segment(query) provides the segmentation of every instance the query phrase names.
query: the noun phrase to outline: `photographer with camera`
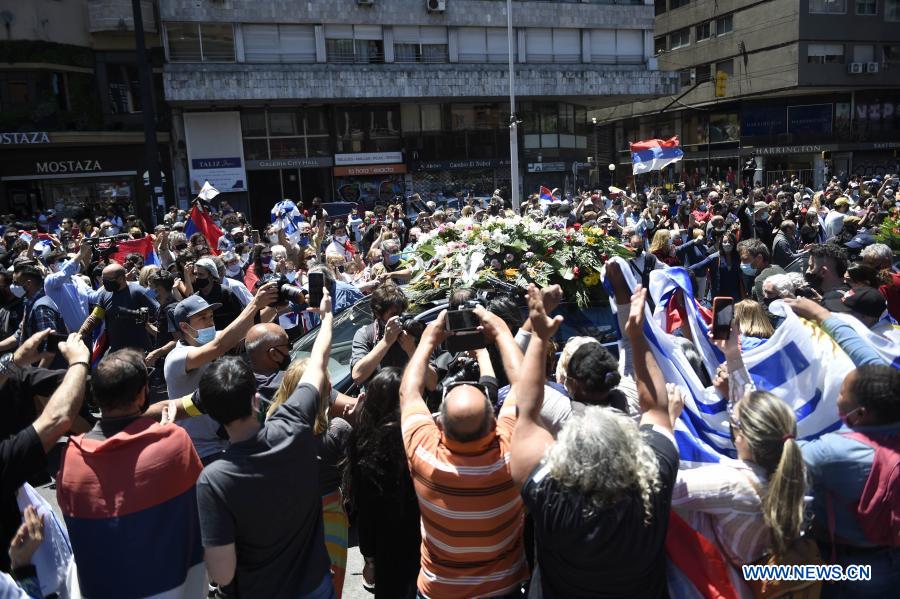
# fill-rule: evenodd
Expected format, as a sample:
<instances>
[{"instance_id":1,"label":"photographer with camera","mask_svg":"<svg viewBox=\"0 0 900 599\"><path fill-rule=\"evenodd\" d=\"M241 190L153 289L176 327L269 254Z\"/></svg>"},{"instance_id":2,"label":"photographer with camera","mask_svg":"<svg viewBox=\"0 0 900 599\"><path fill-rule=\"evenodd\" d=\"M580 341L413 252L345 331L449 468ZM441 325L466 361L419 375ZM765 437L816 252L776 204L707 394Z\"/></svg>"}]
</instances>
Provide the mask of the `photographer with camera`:
<instances>
[{"instance_id":1,"label":"photographer with camera","mask_svg":"<svg viewBox=\"0 0 900 599\"><path fill-rule=\"evenodd\" d=\"M212 305L220 304L219 308L215 310L213 315L216 328L223 331L231 322L235 320L243 309L243 305L234 292L229 288L222 285L217 267L214 261L208 257L204 257L194 262L194 276L192 283L195 293Z\"/></svg>"},{"instance_id":2,"label":"photographer with camera","mask_svg":"<svg viewBox=\"0 0 900 599\"><path fill-rule=\"evenodd\" d=\"M364 386L381 367L391 366L404 368L415 351L417 342L414 329L418 322L411 319L405 319L401 316L408 306L407 298L400 287L390 282L385 282L371 294L371 307L375 322L358 330L354 336L352 347L351 372L353 380L357 385ZM429 390L435 389L437 382L437 372L432 364L427 366L426 385Z\"/></svg>"},{"instance_id":3,"label":"photographer with camera","mask_svg":"<svg viewBox=\"0 0 900 599\"><path fill-rule=\"evenodd\" d=\"M152 349L151 338L146 326L148 322L154 320L159 310L159 304L149 296L146 289L136 283L126 281L126 269L118 263L113 263L102 269L102 279L103 289L96 295L96 306L91 314L78 331L84 339L90 339L92 331L103 318L106 327L109 349L111 351L132 347L146 352Z\"/></svg>"},{"instance_id":4,"label":"photographer with camera","mask_svg":"<svg viewBox=\"0 0 900 599\"><path fill-rule=\"evenodd\" d=\"M24 341L36 333L46 330L66 331L65 323L55 302L44 293L44 273L38 267L27 261L14 263L14 285L24 289L24 313L21 325L14 334L0 342L0 352L12 351ZM48 356L41 364L45 366L51 362L52 358ZM60 367L58 356L56 360Z\"/></svg>"}]
</instances>

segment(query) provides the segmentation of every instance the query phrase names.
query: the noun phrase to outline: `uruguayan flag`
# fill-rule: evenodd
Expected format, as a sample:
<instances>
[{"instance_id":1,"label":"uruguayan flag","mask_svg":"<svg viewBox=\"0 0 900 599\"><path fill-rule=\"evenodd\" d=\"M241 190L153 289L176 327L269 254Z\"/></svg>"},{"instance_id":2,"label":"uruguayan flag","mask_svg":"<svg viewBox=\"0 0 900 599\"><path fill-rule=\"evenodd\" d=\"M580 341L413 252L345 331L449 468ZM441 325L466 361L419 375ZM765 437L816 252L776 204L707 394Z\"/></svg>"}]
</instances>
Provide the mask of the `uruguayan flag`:
<instances>
[{"instance_id":1,"label":"uruguayan flag","mask_svg":"<svg viewBox=\"0 0 900 599\"><path fill-rule=\"evenodd\" d=\"M285 232L286 236L296 242L298 238L299 229L298 226L303 220L302 214L292 200L285 199L275 204L271 211L272 222L280 225Z\"/></svg>"},{"instance_id":2,"label":"uruguayan flag","mask_svg":"<svg viewBox=\"0 0 900 599\"><path fill-rule=\"evenodd\" d=\"M799 319L779 301L771 306L785 311L785 320L772 338L742 356L755 388L771 392L786 402L794 409L798 422L798 439L810 439L840 427L836 404L837 395L844 378L854 367L850 359L824 331ZM688 467L722 461L736 456L728 428L728 401L706 389L671 336L666 334L658 318L651 318L647 307L648 316L645 326L645 333L666 380L680 386L685 402L685 407L674 432L683 464ZM649 292L656 304L658 313L664 312L667 301L678 288L683 290L690 329L708 372L713 373L723 359L706 335L707 328L697 311L686 271L680 267L651 272ZM624 260L615 257L631 290L639 283Z\"/></svg>"}]
</instances>

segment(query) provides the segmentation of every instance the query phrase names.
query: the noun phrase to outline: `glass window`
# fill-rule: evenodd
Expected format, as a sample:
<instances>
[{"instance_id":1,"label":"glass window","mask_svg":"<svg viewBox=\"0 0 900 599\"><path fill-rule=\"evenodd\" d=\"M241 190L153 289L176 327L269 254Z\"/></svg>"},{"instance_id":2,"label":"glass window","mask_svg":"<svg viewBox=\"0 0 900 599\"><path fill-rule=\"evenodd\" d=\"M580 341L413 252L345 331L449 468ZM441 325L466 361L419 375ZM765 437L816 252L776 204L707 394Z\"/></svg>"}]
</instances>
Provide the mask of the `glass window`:
<instances>
[{"instance_id":1,"label":"glass window","mask_svg":"<svg viewBox=\"0 0 900 599\"><path fill-rule=\"evenodd\" d=\"M445 27L396 26L394 30L394 44L395 62L402 63L444 63L448 61L447 31Z\"/></svg>"},{"instance_id":2,"label":"glass window","mask_svg":"<svg viewBox=\"0 0 900 599\"><path fill-rule=\"evenodd\" d=\"M488 62L493 63L504 63L508 62L509 52L509 39L506 28L486 28L487 54ZM515 54L516 50L516 39L514 34L512 42L513 53Z\"/></svg>"},{"instance_id":3,"label":"glass window","mask_svg":"<svg viewBox=\"0 0 900 599\"><path fill-rule=\"evenodd\" d=\"M563 103L559 104L559 132L566 134L575 134L575 109L574 105Z\"/></svg>"},{"instance_id":4,"label":"glass window","mask_svg":"<svg viewBox=\"0 0 900 599\"><path fill-rule=\"evenodd\" d=\"M556 63L576 63L581 62L581 37L579 29L553 29L553 61Z\"/></svg>"},{"instance_id":5,"label":"glass window","mask_svg":"<svg viewBox=\"0 0 900 599\"><path fill-rule=\"evenodd\" d=\"M734 63L732 59L715 63L715 73L724 72L730 76L734 74Z\"/></svg>"},{"instance_id":6,"label":"glass window","mask_svg":"<svg viewBox=\"0 0 900 599\"><path fill-rule=\"evenodd\" d=\"M594 29L590 31L591 47L591 61L595 63L608 64L615 64L617 59L616 40L616 31L612 29Z\"/></svg>"},{"instance_id":7,"label":"glass window","mask_svg":"<svg viewBox=\"0 0 900 599\"><path fill-rule=\"evenodd\" d=\"M548 63L553 61L553 36L552 29L532 28L526 29L526 44L527 62L534 63Z\"/></svg>"},{"instance_id":8,"label":"glass window","mask_svg":"<svg viewBox=\"0 0 900 599\"><path fill-rule=\"evenodd\" d=\"M835 64L844 62L844 46L841 44L824 44L810 43L807 48L807 62L814 64Z\"/></svg>"},{"instance_id":9,"label":"glass window","mask_svg":"<svg viewBox=\"0 0 900 599\"><path fill-rule=\"evenodd\" d=\"M900 21L900 0L885 0L885 21L892 22L896 22Z\"/></svg>"},{"instance_id":10,"label":"glass window","mask_svg":"<svg viewBox=\"0 0 900 599\"><path fill-rule=\"evenodd\" d=\"M666 0L654 0L655 11L655 15L660 15L666 12L667 8L666 4Z\"/></svg>"},{"instance_id":11,"label":"glass window","mask_svg":"<svg viewBox=\"0 0 900 599\"><path fill-rule=\"evenodd\" d=\"M695 69L695 83L701 83L710 81L712 77L711 73L712 69L710 64L703 65L698 65Z\"/></svg>"},{"instance_id":12,"label":"glass window","mask_svg":"<svg viewBox=\"0 0 900 599\"><path fill-rule=\"evenodd\" d=\"M381 26L371 26L329 25L325 27L326 47L327 62L334 63L380 64L384 62L384 51Z\"/></svg>"},{"instance_id":13,"label":"glass window","mask_svg":"<svg viewBox=\"0 0 900 599\"><path fill-rule=\"evenodd\" d=\"M441 113L441 104L424 104L420 106L421 114L421 123L422 131L434 132L443 131Z\"/></svg>"},{"instance_id":14,"label":"glass window","mask_svg":"<svg viewBox=\"0 0 900 599\"><path fill-rule=\"evenodd\" d=\"M654 38L654 55L658 55L662 53L667 50L666 43L666 37L664 36Z\"/></svg>"},{"instance_id":15,"label":"glass window","mask_svg":"<svg viewBox=\"0 0 900 599\"><path fill-rule=\"evenodd\" d=\"M108 87L111 111L114 114L131 114L141 112L140 102L141 98L138 73L135 66L120 64L109 64L107 70Z\"/></svg>"},{"instance_id":16,"label":"glass window","mask_svg":"<svg viewBox=\"0 0 900 599\"><path fill-rule=\"evenodd\" d=\"M269 111L269 136L294 136L302 133L298 125L298 113L295 111Z\"/></svg>"},{"instance_id":17,"label":"glass window","mask_svg":"<svg viewBox=\"0 0 900 599\"><path fill-rule=\"evenodd\" d=\"M691 69L684 69L679 72L679 82L682 88L691 85Z\"/></svg>"},{"instance_id":18,"label":"glass window","mask_svg":"<svg viewBox=\"0 0 900 599\"><path fill-rule=\"evenodd\" d=\"M673 10L681 7L686 6L690 3L690 0L670 0L669 5L671 10Z\"/></svg>"},{"instance_id":19,"label":"glass window","mask_svg":"<svg viewBox=\"0 0 900 599\"><path fill-rule=\"evenodd\" d=\"M243 142L245 160L264 160L269 158L268 149L268 140L264 139L244 139Z\"/></svg>"},{"instance_id":20,"label":"glass window","mask_svg":"<svg viewBox=\"0 0 900 599\"><path fill-rule=\"evenodd\" d=\"M229 23L167 23L166 28L167 42L169 50L169 60L173 62L234 62L234 52L233 26Z\"/></svg>"},{"instance_id":21,"label":"glass window","mask_svg":"<svg viewBox=\"0 0 900 599\"><path fill-rule=\"evenodd\" d=\"M558 132L558 123L559 117L557 104L553 103L539 105L541 125L540 126L540 132L546 134Z\"/></svg>"},{"instance_id":22,"label":"glass window","mask_svg":"<svg viewBox=\"0 0 900 599\"><path fill-rule=\"evenodd\" d=\"M846 0L809 0L809 14L842 14L846 13Z\"/></svg>"},{"instance_id":23,"label":"glass window","mask_svg":"<svg viewBox=\"0 0 900 599\"><path fill-rule=\"evenodd\" d=\"M241 115L242 129L242 133L244 137L264 137L267 135L266 124L266 114L262 109L257 111L242 111Z\"/></svg>"},{"instance_id":24,"label":"glass window","mask_svg":"<svg viewBox=\"0 0 900 599\"><path fill-rule=\"evenodd\" d=\"M201 47L204 62L231 62L235 61L234 48L233 26L229 23L222 24L216 23L204 23L200 25Z\"/></svg>"},{"instance_id":25,"label":"glass window","mask_svg":"<svg viewBox=\"0 0 900 599\"><path fill-rule=\"evenodd\" d=\"M696 41L700 41L708 39L711 37L711 29L712 21L707 21L696 26Z\"/></svg>"},{"instance_id":26,"label":"glass window","mask_svg":"<svg viewBox=\"0 0 900 599\"><path fill-rule=\"evenodd\" d=\"M716 35L720 36L728 33L732 32L733 28L733 15L728 15L716 19Z\"/></svg>"},{"instance_id":27,"label":"glass window","mask_svg":"<svg viewBox=\"0 0 900 599\"><path fill-rule=\"evenodd\" d=\"M690 28L685 28L683 29L674 31L670 33L670 40L669 47L672 49L688 46L690 42Z\"/></svg>"},{"instance_id":28,"label":"glass window","mask_svg":"<svg viewBox=\"0 0 900 599\"><path fill-rule=\"evenodd\" d=\"M246 62L315 62L316 56L315 36L313 26L299 25L275 25L243 24L242 29L244 44L244 54Z\"/></svg>"},{"instance_id":29,"label":"glass window","mask_svg":"<svg viewBox=\"0 0 900 599\"><path fill-rule=\"evenodd\" d=\"M866 16L875 16L877 13L877 0L856 0L856 14Z\"/></svg>"},{"instance_id":30,"label":"glass window","mask_svg":"<svg viewBox=\"0 0 900 599\"><path fill-rule=\"evenodd\" d=\"M328 135L330 132L328 124L328 115L326 109L321 107L314 108L310 106L304 110L305 126L306 135Z\"/></svg>"},{"instance_id":31,"label":"glass window","mask_svg":"<svg viewBox=\"0 0 900 599\"><path fill-rule=\"evenodd\" d=\"M867 63L875 61L875 45L853 45L853 62L858 62Z\"/></svg>"},{"instance_id":32,"label":"glass window","mask_svg":"<svg viewBox=\"0 0 900 599\"><path fill-rule=\"evenodd\" d=\"M893 45L887 45L883 46L883 54L885 63L896 64L900 63L900 45L895 44Z\"/></svg>"},{"instance_id":33,"label":"glass window","mask_svg":"<svg viewBox=\"0 0 900 599\"><path fill-rule=\"evenodd\" d=\"M173 62L198 62L202 61L202 54L201 50L199 28L197 23L166 23L166 30L169 54L169 60Z\"/></svg>"},{"instance_id":34,"label":"glass window","mask_svg":"<svg viewBox=\"0 0 900 599\"><path fill-rule=\"evenodd\" d=\"M421 129L421 125L419 105L415 104L401 104L401 126L403 133L408 133L419 132Z\"/></svg>"},{"instance_id":35,"label":"glass window","mask_svg":"<svg viewBox=\"0 0 900 599\"><path fill-rule=\"evenodd\" d=\"M643 30L627 29L621 29L616 31L616 48L617 62L620 64L641 64L643 61L643 46L644 34Z\"/></svg>"},{"instance_id":36,"label":"glass window","mask_svg":"<svg viewBox=\"0 0 900 599\"><path fill-rule=\"evenodd\" d=\"M306 156L305 142L303 137L288 137L284 138L274 138L269 140L272 159L305 158Z\"/></svg>"}]
</instances>

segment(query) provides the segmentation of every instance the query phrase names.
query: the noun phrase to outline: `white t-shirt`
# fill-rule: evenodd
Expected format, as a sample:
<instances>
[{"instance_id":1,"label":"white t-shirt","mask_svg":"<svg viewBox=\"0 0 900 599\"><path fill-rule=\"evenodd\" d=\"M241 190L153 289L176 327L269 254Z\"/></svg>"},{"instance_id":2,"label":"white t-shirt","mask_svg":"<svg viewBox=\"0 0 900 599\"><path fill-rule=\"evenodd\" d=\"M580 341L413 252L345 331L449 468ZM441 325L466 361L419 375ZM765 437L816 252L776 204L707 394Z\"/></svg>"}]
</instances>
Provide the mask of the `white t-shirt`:
<instances>
[{"instance_id":1,"label":"white t-shirt","mask_svg":"<svg viewBox=\"0 0 900 599\"><path fill-rule=\"evenodd\" d=\"M179 341L176 346L166 357L164 365L164 373L169 398L176 399L192 394L199 386L199 382L209 363L189 372L186 369L187 356L192 347ZM224 450L227 446L227 441L221 439L216 433L221 425L206 414L184 420L178 423L189 433L199 457L204 458Z\"/></svg>"}]
</instances>

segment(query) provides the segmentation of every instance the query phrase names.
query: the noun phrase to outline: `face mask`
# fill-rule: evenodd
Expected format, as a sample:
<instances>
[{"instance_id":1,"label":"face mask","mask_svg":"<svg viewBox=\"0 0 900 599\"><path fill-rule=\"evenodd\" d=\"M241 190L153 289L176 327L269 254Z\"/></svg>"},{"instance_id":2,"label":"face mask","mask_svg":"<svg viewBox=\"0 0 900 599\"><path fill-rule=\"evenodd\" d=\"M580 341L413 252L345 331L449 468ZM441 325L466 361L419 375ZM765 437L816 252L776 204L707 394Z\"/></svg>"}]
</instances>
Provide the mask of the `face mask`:
<instances>
[{"instance_id":1,"label":"face mask","mask_svg":"<svg viewBox=\"0 0 900 599\"><path fill-rule=\"evenodd\" d=\"M347 237L345 236L338 236L340 237L335 237L335 240L338 244L343 245L347 242Z\"/></svg>"},{"instance_id":2,"label":"face mask","mask_svg":"<svg viewBox=\"0 0 900 599\"><path fill-rule=\"evenodd\" d=\"M389 265L393 265L397 264L400 260L400 255L398 254L389 254L387 257L387 262Z\"/></svg>"},{"instance_id":3,"label":"face mask","mask_svg":"<svg viewBox=\"0 0 900 599\"><path fill-rule=\"evenodd\" d=\"M287 280L291 283L293 283L296 279L297 275L296 271L290 271L285 274Z\"/></svg>"},{"instance_id":4,"label":"face mask","mask_svg":"<svg viewBox=\"0 0 900 599\"><path fill-rule=\"evenodd\" d=\"M704 212L708 210L708 206L706 204L702 204L699 206L699 210L702 212Z\"/></svg>"},{"instance_id":5,"label":"face mask","mask_svg":"<svg viewBox=\"0 0 900 599\"><path fill-rule=\"evenodd\" d=\"M103 279L102 284L104 289L110 292L115 292L119 290L119 285L118 281L112 281Z\"/></svg>"},{"instance_id":6,"label":"face mask","mask_svg":"<svg viewBox=\"0 0 900 599\"><path fill-rule=\"evenodd\" d=\"M216 332L215 326L205 328L194 331L197 333L196 340L200 345L204 345L210 342L215 338Z\"/></svg>"},{"instance_id":7,"label":"face mask","mask_svg":"<svg viewBox=\"0 0 900 599\"><path fill-rule=\"evenodd\" d=\"M113 236L117 234L117 230L114 226L109 228L105 228L103 231L103 235L106 236Z\"/></svg>"},{"instance_id":8,"label":"face mask","mask_svg":"<svg viewBox=\"0 0 900 599\"><path fill-rule=\"evenodd\" d=\"M728 252L732 250L733 248L733 244L729 243L723 243L722 246L722 250Z\"/></svg>"},{"instance_id":9,"label":"face mask","mask_svg":"<svg viewBox=\"0 0 900 599\"><path fill-rule=\"evenodd\" d=\"M249 260L250 256L250 254L248 253L242 253L241 256L241 260L244 264L245 263Z\"/></svg>"},{"instance_id":10,"label":"face mask","mask_svg":"<svg viewBox=\"0 0 900 599\"><path fill-rule=\"evenodd\" d=\"M263 258L262 261L263 266L267 268L271 269L272 263L273 261L271 257L267 258Z\"/></svg>"},{"instance_id":11,"label":"face mask","mask_svg":"<svg viewBox=\"0 0 900 599\"><path fill-rule=\"evenodd\" d=\"M272 234L268 236L269 242L274 245L278 243L279 242L279 238L277 234Z\"/></svg>"},{"instance_id":12,"label":"face mask","mask_svg":"<svg viewBox=\"0 0 900 599\"><path fill-rule=\"evenodd\" d=\"M309 245L310 241L308 236L302 236L299 238L298 245L301 247L306 247Z\"/></svg>"},{"instance_id":13,"label":"face mask","mask_svg":"<svg viewBox=\"0 0 900 599\"><path fill-rule=\"evenodd\" d=\"M278 361L278 367L280 371L285 371L290 366L291 362L291 358L290 353L281 355L281 352L276 350L274 353L280 356L280 358Z\"/></svg>"},{"instance_id":14,"label":"face mask","mask_svg":"<svg viewBox=\"0 0 900 599\"><path fill-rule=\"evenodd\" d=\"M804 272L804 278L810 286L816 288L820 288L823 281L823 277L821 273L817 272Z\"/></svg>"},{"instance_id":15,"label":"face mask","mask_svg":"<svg viewBox=\"0 0 900 599\"><path fill-rule=\"evenodd\" d=\"M846 413L839 412L838 415L840 420L844 426L848 427L852 426L847 422L848 417L860 409L860 407L858 407Z\"/></svg>"},{"instance_id":16,"label":"face mask","mask_svg":"<svg viewBox=\"0 0 900 599\"><path fill-rule=\"evenodd\" d=\"M226 274L231 277L239 276L242 272L240 265L234 265L226 268Z\"/></svg>"},{"instance_id":17,"label":"face mask","mask_svg":"<svg viewBox=\"0 0 900 599\"><path fill-rule=\"evenodd\" d=\"M9 285L10 292L17 298L22 298L26 293L25 289L21 286L16 284Z\"/></svg>"},{"instance_id":18,"label":"face mask","mask_svg":"<svg viewBox=\"0 0 900 599\"><path fill-rule=\"evenodd\" d=\"M205 288L209 284L210 280L209 278L202 278L198 277L196 280L196 287L201 288L199 289Z\"/></svg>"},{"instance_id":19,"label":"face mask","mask_svg":"<svg viewBox=\"0 0 900 599\"><path fill-rule=\"evenodd\" d=\"M756 268L754 268L751 264L747 264L741 263L740 267L743 273L749 276L755 276L758 272Z\"/></svg>"}]
</instances>

